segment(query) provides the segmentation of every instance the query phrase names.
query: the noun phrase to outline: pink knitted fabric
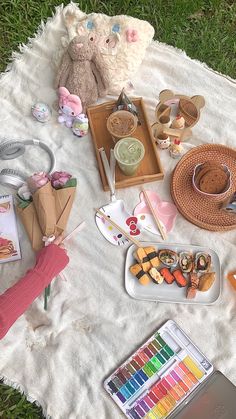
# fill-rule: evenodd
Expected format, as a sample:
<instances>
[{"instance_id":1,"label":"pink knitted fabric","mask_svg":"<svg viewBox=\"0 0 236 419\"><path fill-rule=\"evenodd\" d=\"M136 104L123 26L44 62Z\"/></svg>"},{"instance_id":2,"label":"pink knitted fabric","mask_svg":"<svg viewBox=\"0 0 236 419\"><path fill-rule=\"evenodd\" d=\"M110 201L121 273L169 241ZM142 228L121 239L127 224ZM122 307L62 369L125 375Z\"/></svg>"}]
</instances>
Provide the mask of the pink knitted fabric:
<instances>
[{"instance_id":1,"label":"pink knitted fabric","mask_svg":"<svg viewBox=\"0 0 236 419\"><path fill-rule=\"evenodd\" d=\"M45 247L38 252L36 258L36 263L34 267L26 272L25 276L18 281L15 285L5 291L0 297L0 339L3 338L17 318L23 314L34 300L36 299L49 284L65 267L68 264L69 260L65 250L54 244L50 244L49 246Z\"/></svg>"}]
</instances>

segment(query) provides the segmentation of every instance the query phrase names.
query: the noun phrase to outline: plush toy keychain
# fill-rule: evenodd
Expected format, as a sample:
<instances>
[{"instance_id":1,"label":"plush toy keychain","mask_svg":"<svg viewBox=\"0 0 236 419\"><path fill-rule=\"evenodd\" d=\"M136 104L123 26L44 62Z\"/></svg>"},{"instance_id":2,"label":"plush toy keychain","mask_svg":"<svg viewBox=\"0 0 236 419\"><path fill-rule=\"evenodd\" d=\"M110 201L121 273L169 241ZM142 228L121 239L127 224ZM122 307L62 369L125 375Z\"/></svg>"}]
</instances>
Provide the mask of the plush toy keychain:
<instances>
[{"instance_id":1,"label":"plush toy keychain","mask_svg":"<svg viewBox=\"0 0 236 419\"><path fill-rule=\"evenodd\" d=\"M75 117L75 118L72 125L72 131L76 136L80 137L85 136L88 132L89 125L87 116L85 114L81 113L79 116Z\"/></svg>"},{"instance_id":2,"label":"plush toy keychain","mask_svg":"<svg viewBox=\"0 0 236 419\"><path fill-rule=\"evenodd\" d=\"M32 114L38 121L43 123L49 121L51 117L51 111L50 107L46 104L41 102L36 102L31 108Z\"/></svg>"}]
</instances>

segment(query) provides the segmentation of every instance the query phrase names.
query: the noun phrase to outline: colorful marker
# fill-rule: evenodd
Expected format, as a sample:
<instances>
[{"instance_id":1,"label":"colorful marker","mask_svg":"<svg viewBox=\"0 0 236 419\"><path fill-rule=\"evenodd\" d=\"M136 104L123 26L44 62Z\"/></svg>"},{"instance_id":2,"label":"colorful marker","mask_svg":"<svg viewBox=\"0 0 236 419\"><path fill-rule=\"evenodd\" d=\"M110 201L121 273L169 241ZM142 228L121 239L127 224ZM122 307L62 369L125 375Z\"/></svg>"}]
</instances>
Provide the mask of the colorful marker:
<instances>
[{"instance_id":1,"label":"colorful marker","mask_svg":"<svg viewBox=\"0 0 236 419\"><path fill-rule=\"evenodd\" d=\"M161 382L163 386L172 396L176 401L179 401L181 397L178 394L174 389L167 381L164 377Z\"/></svg>"},{"instance_id":2,"label":"colorful marker","mask_svg":"<svg viewBox=\"0 0 236 419\"><path fill-rule=\"evenodd\" d=\"M193 385L194 385L190 379L179 366L176 366L175 369L175 371L183 381L188 387L189 389L193 387Z\"/></svg>"},{"instance_id":3,"label":"colorful marker","mask_svg":"<svg viewBox=\"0 0 236 419\"><path fill-rule=\"evenodd\" d=\"M186 356L183 360L183 362L192 373L198 380L202 378L204 376L204 372L198 368L197 364L196 364L190 356Z\"/></svg>"},{"instance_id":4,"label":"colorful marker","mask_svg":"<svg viewBox=\"0 0 236 419\"><path fill-rule=\"evenodd\" d=\"M183 390L186 394L189 390L189 388L185 385L181 379L175 371L176 370L172 370L170 373L173 378Z\"/></svg>"},{"instance_id":5,"label":"colorful marker","mask_svg":"<svg viewBox=\"0 0 236 419\"><path fill-rule=\"evenodd\" d=\"M197 378L192 374L183 362L181 362L178 364L179 366L188 377L189 377L193 384L197 384L198 382Z\"/></svg>"},{"instance_id":6,"label":"colorful marker","mask_svg":"<svg viewBox=\"0 0 236 419\"><path fill-rule=\"evenodd\" d=\"M171 376L169 373L166 377L165 377L167 381L176 392L179 396L181 399L185 394L185 393L182 389L175 381Z\"/></svg>"},{"instance_id":7,"label":"colorful marker","mask_svg":"<svg viewBox=\"0 0 236 419\"><path fill-rule=\"evenodd\" d=\"M162 338L160 335L161 334L157 334L155 337L155 338L159 344L163 347L167 344L166 343Z\"/></svg>"},{"instance_id":8,"label":"colorful marker","mask_svg":"<svg viewBox=\"0 0 236 419\"><path fill-rule=\"evenodd\" d=\"M154 347L158 350L162 349L161 348L161 345L155 340L154 340L151 342Z\"/></svg>"},{"instance_id":9,"label":"colorful marker","mask_svg":"<svg viewBox=\"0 0 236 419\"><path fill-rule=\"evenodd\" d=\"M153 345L152 344L151 342L148 346L148 348L152 353L154 356L157 352L157 348Z\"/></svg>"}]
</instances>

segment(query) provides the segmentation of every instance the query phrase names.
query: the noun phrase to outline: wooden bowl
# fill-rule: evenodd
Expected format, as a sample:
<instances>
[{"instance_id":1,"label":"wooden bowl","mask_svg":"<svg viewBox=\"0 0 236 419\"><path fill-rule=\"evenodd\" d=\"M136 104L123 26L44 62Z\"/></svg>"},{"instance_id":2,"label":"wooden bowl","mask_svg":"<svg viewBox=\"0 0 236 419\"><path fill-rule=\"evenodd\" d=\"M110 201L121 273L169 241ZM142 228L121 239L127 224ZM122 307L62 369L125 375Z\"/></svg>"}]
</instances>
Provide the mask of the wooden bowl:
<instances>
[{"instance_id":1,"label":"wooden bowl","mask_svg":"<svg viewBox=\"0 0 236 419\"><path fill-rule=\"evenodd\" d=\"M191 126L196 123L199 117L199 113L196 107L192 101L187 99L186 99L183 98L179 100L179 114L185 119L185 123L187 126Z\"/></svg>"}]
</instances>

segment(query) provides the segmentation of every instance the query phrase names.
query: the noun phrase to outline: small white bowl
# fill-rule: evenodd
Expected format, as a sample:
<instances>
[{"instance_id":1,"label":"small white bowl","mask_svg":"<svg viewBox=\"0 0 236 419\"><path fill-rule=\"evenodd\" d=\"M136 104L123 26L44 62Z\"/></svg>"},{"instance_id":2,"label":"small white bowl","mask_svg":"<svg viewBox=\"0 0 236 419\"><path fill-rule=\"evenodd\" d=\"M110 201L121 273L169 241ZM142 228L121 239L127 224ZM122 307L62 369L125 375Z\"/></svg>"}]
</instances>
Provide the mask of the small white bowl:
<instances>
[{"instance_id":1,"label":"small white bowl","mask_svg":"<svg viewBox=\"0 0 236 419\"><path fill-rule=\"evenodd\" d=\"M204 163L201 163L195 166L193 175L192 180L193 187L196 192L202 196L209 198L215 201L221 201L225 199L226 198L231 187L231 173L229 169L226 164L221 164L221 166L224 170L228 177L228 181L226 186L224 190L220 193L216 194L212 194L201 191L195 181L197 175L201 169L203 164Z\"/></svg>"}]
</instances>

